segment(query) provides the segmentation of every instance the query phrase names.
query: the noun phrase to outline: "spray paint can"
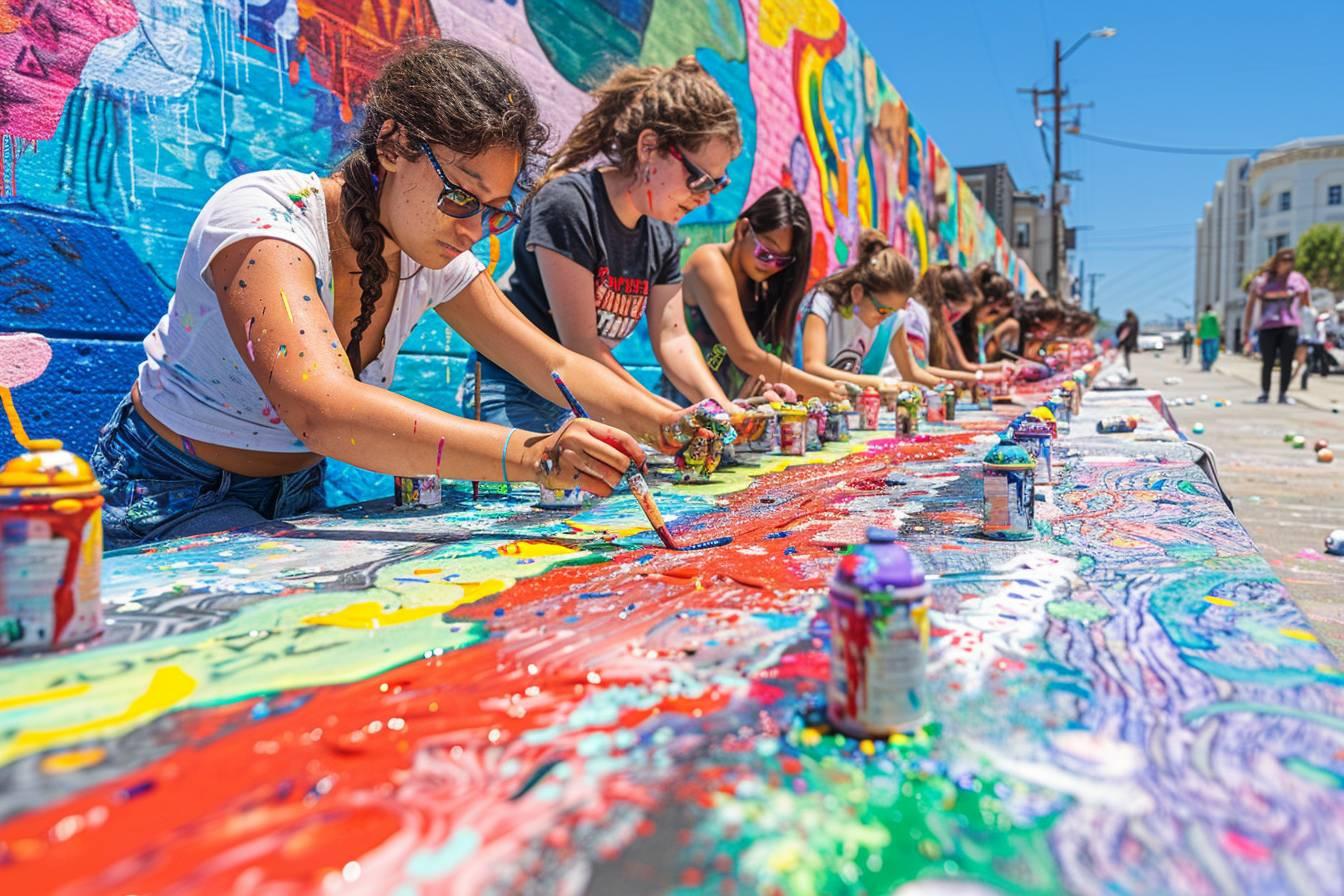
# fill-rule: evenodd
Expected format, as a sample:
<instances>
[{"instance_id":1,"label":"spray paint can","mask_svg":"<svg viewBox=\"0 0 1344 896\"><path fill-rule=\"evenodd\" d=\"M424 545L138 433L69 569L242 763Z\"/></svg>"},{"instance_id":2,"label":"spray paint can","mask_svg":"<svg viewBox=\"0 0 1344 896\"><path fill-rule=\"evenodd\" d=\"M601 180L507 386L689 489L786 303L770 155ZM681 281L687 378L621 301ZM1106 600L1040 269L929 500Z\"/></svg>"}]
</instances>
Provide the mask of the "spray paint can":
<instances>
[{"instance_id":1,"label":"spray paint can","mask_svg":"<svg viewBox=\"0 0 1344 896\"><path fill-rule=\"evenodd\" d=\"M868 430L877 430L879 426L879 421L882 404L881 395L877 389L871 386L865 388L859 397L859 408L863 421L861 429Z\"/></svg>"},{"instance_id":2,"label":"spray paint can","mask_svg":"<svg viewBox=\"0 0 1344 896\"><path fill-rule=\"evenodd\" d=\"M752 428L745 446L745 450L761 453L777 450L778 442L778 420L776 411L769 407L762 407L754 410L749 416L754 414L757 422Z\"/></svg>"},{"instance_id":3,"label":"spray paint can","mask_svg":"<svg viewBox=\"0 0 1344 896\"><path fill-rule=\"evenodd\" d=\"M808 415L804 407L797 405L783 405L779 411L780 453L784 455L802 456L806 453Z\"/></svg>"},{"instance_id":4,"label":"spray paint can","mask_svg":"<svg viewBox=\"0 0 1344 896\"><path fill-rule=\"evenodd\" d=\"M985 457L983 463L983 515L982 532L987 537L1003 540L1026 540L1034 538L1035 489L1034 484L1036 464L1023 448L1014 443L1011 432L1000 433L1000 441Z\"/></svg>"},{"instance_id":5,"label":"spray paint can","mask_svg":"<svg viewBox=\"0 0 1344 896\"><path fill-rule=\"evenodd\" d=\"M436 476L416 477L394 476L394 506L401 508L423 508L439 506L442 500L442 481Z\"/></svg>"},{"instance_id":6,"label":"spray paint can","mask_svg":"<svg viewBox=\"0 0 1344 896\"><path fill-rule=\"evenodd\" d=\"M1052 413L1056 421L1058 432L1064 435L1070 434L1071 429L1071 421L1072 415L1070 405L1066 391L1059 389L1052 392L1050 399L1043 403Z\"/></svg>"},{"instance_id":7,"label":"spray paint can","mask_svg":"<svg viewBox=\"0 0 1344 896\"><path fill-rule=\"evenodd\" d=\"M810 451L821 450L826 441L826 432L829 416L825 406L819 399L813 398L808 401L806 408L808 423L806 429L806 449Z\"/></svg>"},{"instance_id":8,"label":"spray paint can","mask_svg":"<svg viewBox=\"0 0 1344 896\"><path fill-rule=\"evenodd\" d=\"M1112 416L1103 418L1096 423L1096 431L1100 433L1115 433L1132 432L1137 428L1139 421L1137 417L1129 416Z\"/></svg>"},{"instance_id":9,"label":"spray paint can","mask_svg":"<svg viewBox=\"0 0 1344 896\"><path fill-rule=\"evenodd\" d=\"M941 423L946 421L946 409L940 393L931 391L924 395L925 419L931 423Z\"/></svg>"},{"instance_id":10,"label":"spray paint can","mask_svg":"<svg viewBox=\"0 0 1344 896\"><path fill-rule=\"evenodd\" d=\"M850 441L849 420L849 414L852 408L848 401L827 404L827 422L825 436L825 441Z\"/></svg>"},{"instance_id":11,"label":"spray paint can","mask_svg":"<svg viewBox=\"0 0 1344 896\"><path fill-rule=\"evenodd\" d=\"M942 392L941 399L944 406L944 417L947 422L955 421L956 417L957 395L957 389L953 388Z\"/></svg>"},{"instance_id":12,"label":"spray paint can","mask_svg":"<svg viewBox=\"0 0 1344 896\"><path fill-rule=\"evenodd\" d=\"M1013 437L1015 443L1024 449L1037 465L1036 472L1036 482L1050 484L1054 483L1052 455L1053 440L1056 435L1055 421L1047 408L1039 407L1026 415L1017 418L1012 425Z\"/></svg>"},{"instance_id":13,"label":"spray paint can","mask_svg":"<svg viewBox=\"0 0 1344 896\"><path fill-rule=\"evenodd\" d=\"M897 532L874 527L867 530L867 542L841 558L831 582L827 612L830 629L830 678L827 694L829 719L836 728L854 737L884 737L914 729L928 721L926 688L929 629L929 589L922 566L903 548L895 543Z\"/></svg>"},{"instance_id":14,"label":"spray paint can","mask_svg":"<svg viewBox=\"0 0 1344 896\"><path fill-rule=\"evenodd\" d=\"M101 563L103 548L102 507L104 502L99 485L86 461L65 450L48 450L21 454L0 468L0 653L64 647L98 635L104 627L100 590Z\"/></svg>"}]
</instances>

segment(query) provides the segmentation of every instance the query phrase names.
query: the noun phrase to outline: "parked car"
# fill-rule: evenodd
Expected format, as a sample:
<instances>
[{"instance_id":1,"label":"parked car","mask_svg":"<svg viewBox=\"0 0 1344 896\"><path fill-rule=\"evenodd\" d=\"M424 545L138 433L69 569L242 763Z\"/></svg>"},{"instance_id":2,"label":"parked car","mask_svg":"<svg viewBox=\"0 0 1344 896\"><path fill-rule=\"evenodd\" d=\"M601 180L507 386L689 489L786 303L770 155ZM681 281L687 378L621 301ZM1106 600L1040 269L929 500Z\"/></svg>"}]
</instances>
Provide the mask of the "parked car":
<instances>
[{"instance_id":1,"label":"parked car","mask_svg":"<svg viewBox=\"0 0 1344 896\"><path fill-rule=\"evenodd\" d=\"M1152 351L1159 352L1164 350L1165 346L1165 341L1161 334L1140 334L1138 338L1138 349L1141 351Z\"/></svg>"}]
</instances>

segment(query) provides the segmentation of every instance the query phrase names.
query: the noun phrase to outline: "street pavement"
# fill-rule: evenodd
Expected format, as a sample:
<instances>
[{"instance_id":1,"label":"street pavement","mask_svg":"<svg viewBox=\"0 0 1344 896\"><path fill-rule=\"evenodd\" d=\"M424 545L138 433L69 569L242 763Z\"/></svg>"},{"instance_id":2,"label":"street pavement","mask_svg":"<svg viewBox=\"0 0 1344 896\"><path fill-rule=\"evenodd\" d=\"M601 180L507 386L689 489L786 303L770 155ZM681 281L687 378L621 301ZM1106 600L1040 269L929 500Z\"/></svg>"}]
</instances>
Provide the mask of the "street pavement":
<instances>
[{"instance_id":1,"label":"street pavement","mask_svg":"<svg viewBox=\"0 0 1344 896\"><path fill-rule=\"evenodd\" d=\"M1259 362L1235 356L1224 356L1210 373L1201 372L1197 359L1184 365L1179 350L1133 355L1134 372L1142 387L1160 390L1168 400L1173 415L1187 436L1213 450L1222 487L1232 500L1236 514L1321 638L1338 658L1344 659L1344 557L1325 554L1324 539L1334 529L1344 529L1344 375L1327 378L1312 377L1305 393L1294 386L1289 393L1300 402L1292 406L1255 404L1259 389ZM1338 456L1332 463L1319 463L1311 446L1319 439L1326 439ZM1305 436L1306 448L1294 449L1283 437L1289 432ZM1194 399L1194 405L1174 405L1173 399ZM1196 422L1205 426L1202 435L1192 432ZM1226 407L1214 407L1215 400L1227 401Z\"/></svg>"}]
</instances>

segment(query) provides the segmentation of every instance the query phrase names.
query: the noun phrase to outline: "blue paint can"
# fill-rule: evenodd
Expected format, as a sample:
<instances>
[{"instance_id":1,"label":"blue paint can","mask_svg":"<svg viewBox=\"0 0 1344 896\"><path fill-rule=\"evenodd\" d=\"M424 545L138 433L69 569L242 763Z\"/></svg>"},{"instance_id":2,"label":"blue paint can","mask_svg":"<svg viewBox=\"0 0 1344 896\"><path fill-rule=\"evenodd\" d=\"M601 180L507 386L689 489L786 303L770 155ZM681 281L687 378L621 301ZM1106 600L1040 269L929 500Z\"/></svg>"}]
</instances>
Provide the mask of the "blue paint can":
<instances>
[{"instance_id":1,"label":"blue paint can","mask_svg":"<svg viewBox=\"0 0 1344 896\"><path fill-rule=\"evenodd\" d=\"M1010 432L1000 433L1000 441L985 457L983 463L983 512L982 533L988 537L1003 540L1028 540L1034 538L1035 480L1036 463L1023 448L1016 444Z\"/></svg>"}]
</instances>

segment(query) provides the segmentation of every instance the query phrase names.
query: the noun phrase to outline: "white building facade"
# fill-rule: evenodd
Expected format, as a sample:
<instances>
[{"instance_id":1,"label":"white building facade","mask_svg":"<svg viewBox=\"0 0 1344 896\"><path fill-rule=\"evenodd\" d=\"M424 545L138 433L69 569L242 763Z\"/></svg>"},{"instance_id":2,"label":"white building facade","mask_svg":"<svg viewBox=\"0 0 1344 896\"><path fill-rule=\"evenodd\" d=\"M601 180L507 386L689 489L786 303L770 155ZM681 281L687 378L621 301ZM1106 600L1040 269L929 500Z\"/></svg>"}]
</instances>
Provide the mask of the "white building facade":
<instances>
[{"instance_id":1,"label":"white building facade","mask_svg":"<svg viewBox=\"0 0 1344 896\"><path fill-rule=\"evenodd\" d=\"M1223 321L1226 338L1240 340L1246 297L1241 285L1246 275L1254 271L1280 248L1296 246L1303 233L1316 223L1344 223L1344 135L1298 139L1265 151L1252 160L1240 157L1229 162L1196 228L1196 267L1194 312L1196 316L1210 303Z\"/></svg>"}]
</instances>

